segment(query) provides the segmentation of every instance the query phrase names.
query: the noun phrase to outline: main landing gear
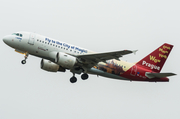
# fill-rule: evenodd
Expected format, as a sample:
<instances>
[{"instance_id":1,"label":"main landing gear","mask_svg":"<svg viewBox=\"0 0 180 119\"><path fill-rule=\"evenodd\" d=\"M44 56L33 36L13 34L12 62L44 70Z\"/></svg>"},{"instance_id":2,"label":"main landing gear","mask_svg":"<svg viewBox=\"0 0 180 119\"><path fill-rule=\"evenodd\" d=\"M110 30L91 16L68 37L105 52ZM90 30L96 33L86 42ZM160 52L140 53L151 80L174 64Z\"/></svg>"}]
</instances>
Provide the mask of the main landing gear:
<instances>
[{"instance_id":1,"label":"main landing gear","mask_svg":"<svg viewBox=\"0 0 180 119\"><path fill-rule=\"evenodd\" d=\"M74 76L70 78L70 82L73 83L77 82L77 78Z\"/></svg>"},{"instance_id":2,"label":"main landing gear","mask_svg":"<svg viewBox=\"0 0 180 119\"><path fill-rule=\"evenodd\" d=\"M77 77L76 79L75 74L72 75L74 76L70 78L70 82L72 83L76 83L77 81ZM82 80L85 80L89 78L87 77L89 77L87 73L85 73L81 75Z\"/></svg>"},{"instance_id":3,"label":"main landing gear","mask_svg":"<svg viewBox=\"0 0 180 119\"><path fill-rule=\"evenodd\" d=\"M89 77L87 73L85 73L81 75L81 79L84 80L88 79L88 77Z\"/></svg>"},{"instance_id":4,"label":"main landing gear","mask_svg":"<svg viewBox=\"0 0 180 119\"><path fill-rule=\"evenodd\" d=\"M26 64L26 59L27 59L29 54L27 53L26 52L24 57L25 59L21 61L22 64Z\"/></svg>"}]
</instances>

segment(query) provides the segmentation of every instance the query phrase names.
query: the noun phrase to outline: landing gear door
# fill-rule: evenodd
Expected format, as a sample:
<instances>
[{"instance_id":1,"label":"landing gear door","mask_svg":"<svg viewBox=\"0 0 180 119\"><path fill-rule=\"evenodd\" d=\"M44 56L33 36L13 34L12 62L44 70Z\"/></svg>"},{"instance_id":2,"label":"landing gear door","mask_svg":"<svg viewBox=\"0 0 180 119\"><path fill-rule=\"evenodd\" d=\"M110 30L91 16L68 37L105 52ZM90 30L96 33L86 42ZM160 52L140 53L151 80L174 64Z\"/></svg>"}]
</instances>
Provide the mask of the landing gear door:
<instances>
[{"instance_id":1,"label":"landing gear door","mask_svg":"<svg viewBox=\"0 0 180 119\"><path fill-rule=\"evenodd\" d=\"M34 42L36 37L35 33L31 33L29 39L28 44L33 45L34 45Z\"/></svg>"}]
</instances>

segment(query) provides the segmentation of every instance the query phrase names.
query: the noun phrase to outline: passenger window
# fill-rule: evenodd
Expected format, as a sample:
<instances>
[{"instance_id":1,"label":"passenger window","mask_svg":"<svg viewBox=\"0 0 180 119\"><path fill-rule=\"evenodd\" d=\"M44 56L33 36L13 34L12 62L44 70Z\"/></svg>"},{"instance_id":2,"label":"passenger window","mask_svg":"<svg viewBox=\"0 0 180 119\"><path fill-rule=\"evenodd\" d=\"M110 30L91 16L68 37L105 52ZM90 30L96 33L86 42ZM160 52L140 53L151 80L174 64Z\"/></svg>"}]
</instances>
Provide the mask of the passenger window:
<instances>
[{"instance_id":1,"label":"passenger window","mask_svg":"<svg viewBox=\"0 0 180 119\"><path fill-rule=\"evenodd\" d=\"M39 41L39 39L36 40Z\"/></svg>"},{"instance_id":2,"label":"passenger window","mask_svg":"<svg viewBox=\"0 0 180 119\"><path fill-rule=\"evenodd\" d=\"M57 47L60 48L60 46Z\"/></svg>"},{"instance_id":3,"label":"passenger window","mask_svg":"<svg viewBox=\"0 0 180 119\"><path fill-rule=\"evenodd\" d=\"M44 43L44 41L41 42Z\"/></svg>"},{"instance_id":4,"label":"passenger window","mask_svg":"<svg viewBox=\"0 0 180 119\"><path fill-rule=\"evenodd\" d=\"M40 41L41 43L41 40Z\"/></svg>"},{"instance_id":5,"label":"passenger window","mask_svg":"<svg viewBox=\"0 0 180 119\"><path fill-rule=\"evenodd\" d=\"M46 41L45 44L47 43Z\"/></svg>"}]
</instances>

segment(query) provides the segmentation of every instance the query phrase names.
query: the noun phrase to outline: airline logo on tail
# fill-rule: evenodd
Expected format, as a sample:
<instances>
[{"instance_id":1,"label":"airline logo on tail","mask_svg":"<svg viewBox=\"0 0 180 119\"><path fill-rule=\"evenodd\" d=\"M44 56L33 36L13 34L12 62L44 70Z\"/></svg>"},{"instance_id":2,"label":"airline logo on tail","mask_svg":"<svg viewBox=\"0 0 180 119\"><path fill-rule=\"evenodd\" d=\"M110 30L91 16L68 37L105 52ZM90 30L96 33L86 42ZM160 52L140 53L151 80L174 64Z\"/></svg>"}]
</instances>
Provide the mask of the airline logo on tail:
<instances>
[{"instance_id":1,"label":"airline logo on tail","mask_svg":"<svg viewBox=\"0 0 180 119\"><path fill-rule=\"evenodd\" d=\"M155 58L157 57L153 56L150 55L150 60L156 62L154 63L161 62L161 60Z\"/></svg>"},{"instance_id":2,"label":"airline logo on tail","mask_svg":"<svg viewBox=\"0 0 180 119\"><path fill-rule=\"evenodd\" d=\"M156 66L152 64L148 63L145 61L144 62L143 60L142 65L148 67L153 70L153 69L160 70L160 67L158 66Z\"/></svg>"},{"instance_id":3,"label":"airline logo on tail","mask_svg":"<svg viewBox=\"0 0 180 119\"><path fill-rule=\"evenodd\" d=\"M155 72L160 72L165 62L173 47L174 46L166 43L164 44L155 50L140 61L136 64L138 64L145 67L146 68Z\"/></svg>"}]
</instances>

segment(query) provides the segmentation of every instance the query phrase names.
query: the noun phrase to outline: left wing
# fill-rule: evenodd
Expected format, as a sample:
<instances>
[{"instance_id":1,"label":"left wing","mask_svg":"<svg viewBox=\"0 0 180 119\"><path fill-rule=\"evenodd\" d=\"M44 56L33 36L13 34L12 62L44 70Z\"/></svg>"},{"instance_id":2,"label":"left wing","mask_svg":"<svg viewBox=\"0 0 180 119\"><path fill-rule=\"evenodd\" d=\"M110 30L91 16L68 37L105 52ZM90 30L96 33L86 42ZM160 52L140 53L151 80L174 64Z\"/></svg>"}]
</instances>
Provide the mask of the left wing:
<instances>
[{"instance_id":1,"label":"left wing","mask_svg":"<svg viewBox=\"0 0 180 119\"><path fill-rule=\"evenodd\" d=\"M131 54L131 53L135 53L137 51L124 50L122 51L109 52L101 53L95 53L82 55L78 55L75 57L77 57L79 62L84 64L89 65L89 67L95 66L97 63L101 62L105 62L106 60L115 59L120 60L118 59L124 55Z\"/></svg>"}]
</instances>

